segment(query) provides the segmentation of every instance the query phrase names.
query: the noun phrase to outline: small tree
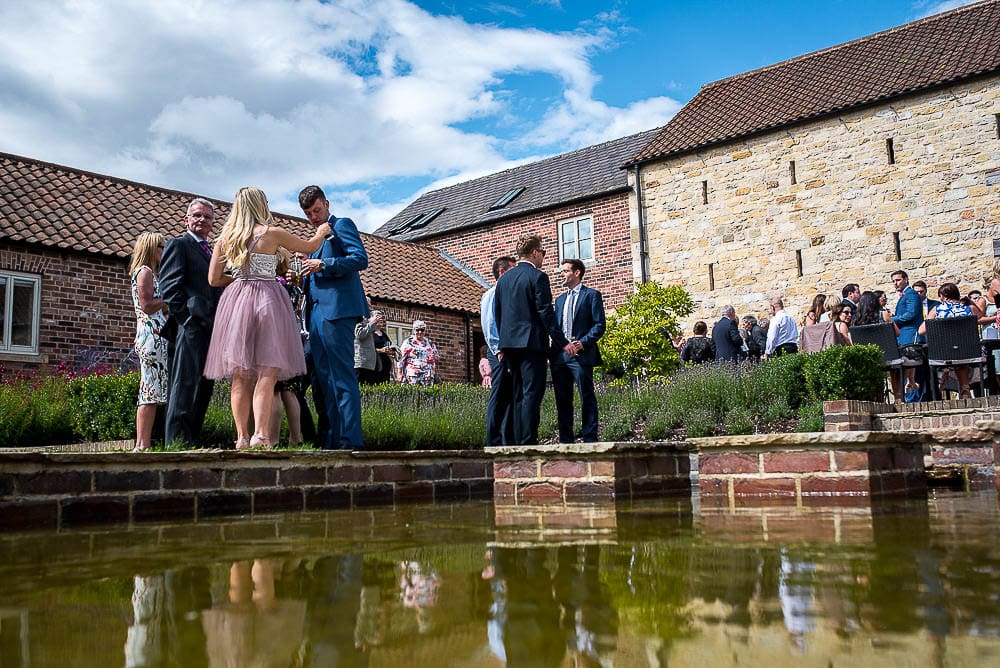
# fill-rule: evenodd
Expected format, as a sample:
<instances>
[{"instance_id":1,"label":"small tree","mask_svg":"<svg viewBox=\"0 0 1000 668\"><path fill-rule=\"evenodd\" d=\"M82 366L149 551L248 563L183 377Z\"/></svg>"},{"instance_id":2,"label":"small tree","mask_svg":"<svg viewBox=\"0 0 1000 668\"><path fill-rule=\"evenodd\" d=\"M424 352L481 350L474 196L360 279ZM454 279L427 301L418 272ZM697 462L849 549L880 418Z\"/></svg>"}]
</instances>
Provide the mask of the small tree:
<instances>
[{"instance_id":1,"label":"small tree","mask_svg":"<svg viewBox=\"0 0 1000 668\"><path fill-rule=\"evenodd\" d=\"M671 337L682 333L677 320L693 313L693 303L687 292L680 285L664 286L654 282L637 285L637 291L617 308L608 319L606 332L599 343L605 373L619 376L641 378L665 377L679 365L679 356L671 341Z\"/></svg>"}]
</instances>

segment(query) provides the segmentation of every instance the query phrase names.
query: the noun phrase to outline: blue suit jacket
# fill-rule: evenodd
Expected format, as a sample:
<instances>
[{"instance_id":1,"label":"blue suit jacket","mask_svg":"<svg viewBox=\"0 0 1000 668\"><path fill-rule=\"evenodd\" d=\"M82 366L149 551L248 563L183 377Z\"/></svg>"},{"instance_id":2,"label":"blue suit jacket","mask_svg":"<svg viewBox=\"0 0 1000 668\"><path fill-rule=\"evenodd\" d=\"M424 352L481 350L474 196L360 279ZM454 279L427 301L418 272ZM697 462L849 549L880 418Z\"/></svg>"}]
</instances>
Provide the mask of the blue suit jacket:
<instances>
[{"instance_id":1,"label":"blue suit jacket","mask_svg":"<svg viewBox=\"0 0 1000 668\"><path fill-rule=\"evenodd\" d=\"M899 345L906 345L924 341L924 337L917 336L917 330L923 321L922 302L919 295L911 287L907 286L896 305L896 310L892 320L901 329L897 339Z\"/></svg>"},{"instance_id":2,"label":"blue suit jacket","mask_svg":"<svg viewBox=\"0 0 1000 668\"><path fill-rule=\"evenodd\" d=\"M573 320L572 337L583 345L583 349L577 356L578 362L583 366L588 366L592 367L601 365L602 361L597 343L605 332L606 322L602 296L600 292L587 286L582 286L577 300ZM555 302L555 313L558 326L562 331L563 325L563 314L569 291L560 295ZM563 351L558 349L553 349L553 355Z\"/></svg>"},{"instance_id":3,"label":"blue suit jacket","mask_svg":"<svg viewBox=\"0 0 1000 668\"><path fill-rule=\"evenodd\" d=\"M550 347L550 336L554 346L563 347L568 343L557 324L552 304L552 295L548 276L528 262L522 261L501 276L496 286L494 301L494 317L498 328L500 349L526 349L547 353Z\"/></svg>"},{"instance_id":4,"label":"blue suit jacket","mask_svg":"<svg viewBox=\"0 0 1000 668\"><path fill-rule=\"evenodd\" d=\"M359 319L370 315L359 273L368 267L368 256L354 222L350 219L331 216L329 221L332 229L331 237L325 240L319 250L310 257L324 260L325 268L304 278L303 287L306 297L305 315L307 323L314 317L329 320L348 318Z\"/></svg>"}]
</instances>

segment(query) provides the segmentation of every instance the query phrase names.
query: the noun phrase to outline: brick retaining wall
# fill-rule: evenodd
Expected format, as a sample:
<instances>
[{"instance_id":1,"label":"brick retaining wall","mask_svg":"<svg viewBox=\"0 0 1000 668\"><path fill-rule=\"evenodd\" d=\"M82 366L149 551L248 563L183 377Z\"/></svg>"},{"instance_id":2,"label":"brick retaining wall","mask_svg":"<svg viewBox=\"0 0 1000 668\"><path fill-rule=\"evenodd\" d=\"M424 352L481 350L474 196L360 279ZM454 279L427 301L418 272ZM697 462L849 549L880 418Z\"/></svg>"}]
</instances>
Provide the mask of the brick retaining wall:
<instances>
[{"instance_id":1,"label":"brick retaining wall","mask_svg":"<svg viewBox=\"0 0 1000 668\"><path fill-rule=\"evenodd\" d=\"M721 497L733 505L737 499L760 497L787 497L801 503L804 496L855 496L873 499L901 496L921 496L927 494L923 462L923 436L911 433L869 432L754 435L690 439L698 452L698 487L703 498Z\"/></svg>"},{"instance_id":2,"label":"brick retaining wall","mask_svg":"<svg viewBox=\"0 0 1000 668\"><path fill-rule=\"evenodd\" d=\"M357 507L429 501L455 501L491 497L493 490L493 462L478 451L366 453L266 452L248 454L226 451L174 453L4 453L0 469L0 528L51 528L101 523L154 521L164 519L199 519L216 516Z\"/></svg>"},{"instance_id":3,"label":"brick retaining wall","mask_svg":"<svg viewBox=\"0 0 1000 668\"><path fill-rule=\"evenodd\" d=\"M589 499L637 498L652 496L685 495L690 494L690 459L686 448L676 444L618 443L598 443L580 445L562 444L543 446L508 446L485 449L494 459L494 494L497 499L509 499L515 502L564 502Z\"/></svg>"}]
</instances>

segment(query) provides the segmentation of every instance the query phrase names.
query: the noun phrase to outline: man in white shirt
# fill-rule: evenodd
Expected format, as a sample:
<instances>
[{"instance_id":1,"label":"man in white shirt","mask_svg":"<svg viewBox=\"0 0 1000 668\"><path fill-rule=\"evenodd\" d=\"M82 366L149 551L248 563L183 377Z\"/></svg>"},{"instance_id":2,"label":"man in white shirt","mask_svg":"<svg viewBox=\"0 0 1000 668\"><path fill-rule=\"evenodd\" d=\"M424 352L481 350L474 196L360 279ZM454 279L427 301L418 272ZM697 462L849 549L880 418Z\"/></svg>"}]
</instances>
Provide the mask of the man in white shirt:
<instances>
[{"instance_id":1,"label":"man in white shirt","mask_svg":"<svg viewBox=\"0 0 1000 668\"><path fill-rule=\"evenodd\" d=\"M513 418L512 414L513 392L510 372L505 363L497 358L499 348L499 336L494 315L494 302L496 286L495 285L484 293L481 299L481 324L486 342L487 356L491 370L491 383L487 407L487 446L509 445L513 443ZM495 280L516 264L516 260L509 256L502 256L495 259L492 266L492 272Z\"/></svg>"},{"instance_id":2,"label":"man in white shirt","mask_svg":"<svg viewBox=\"0 0 1000 668\"><path fill-rule=\"evenodd\" d=\"M765 354L769 358L798 352L798 343L799 334L797 326L791 316L784 310L783 301L780 297L776 297L771 300L770 305L772 316L767 332L767 340Z\"/></svg>"}]
</instances>

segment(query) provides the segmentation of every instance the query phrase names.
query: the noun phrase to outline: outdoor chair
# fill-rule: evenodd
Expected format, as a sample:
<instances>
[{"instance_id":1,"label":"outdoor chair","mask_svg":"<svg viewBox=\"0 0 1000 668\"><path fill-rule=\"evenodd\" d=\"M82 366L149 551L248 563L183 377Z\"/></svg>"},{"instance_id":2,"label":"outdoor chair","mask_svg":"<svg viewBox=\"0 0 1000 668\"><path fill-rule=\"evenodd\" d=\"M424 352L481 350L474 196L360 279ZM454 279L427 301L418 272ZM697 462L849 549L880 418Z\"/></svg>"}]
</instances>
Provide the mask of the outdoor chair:
<instances>
[{"instance_id":1,"label":"outdoor chair","mask_svg":"<svg viewBox=\"0 0 1000 668\"><path fill-rule=\"evenodd\" d=\"M904 357L899 349L895 327L890 321L875 324L851 326L849 329L853 345L871 344L879 347L883 351L882 368L890 372L898 370L899 376L899 387L903 388L905 384L904 377L904 369L912 367L919 367L920 363Z\"/></svg>"},{"instance_id":2,"label":"outdoor chair","mask_svg":"<svg viewBox=\"0 0 1000 668\"><path fill-rule=\"evenodd\" d=\"M926 320L926 334L928 350L928 364L931 370L931 385L932 399L936 399L936 391L938 383L938 371L944 367L974 367L980 370L979 378L980 394L984 394L984 369L987 358L983 355L979 327L976 317L970 315L952 318L937 318Z\"/></svg>"}]
</instances>

